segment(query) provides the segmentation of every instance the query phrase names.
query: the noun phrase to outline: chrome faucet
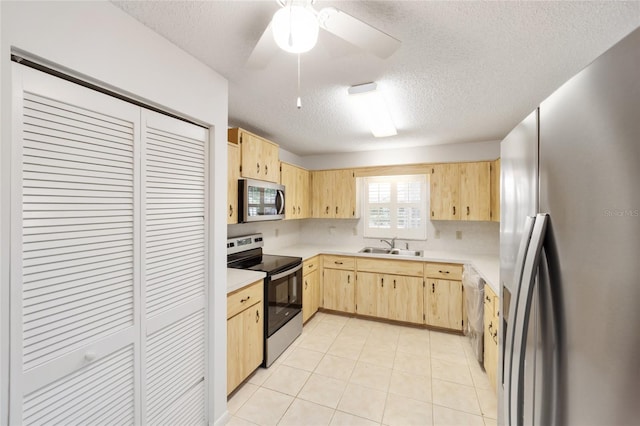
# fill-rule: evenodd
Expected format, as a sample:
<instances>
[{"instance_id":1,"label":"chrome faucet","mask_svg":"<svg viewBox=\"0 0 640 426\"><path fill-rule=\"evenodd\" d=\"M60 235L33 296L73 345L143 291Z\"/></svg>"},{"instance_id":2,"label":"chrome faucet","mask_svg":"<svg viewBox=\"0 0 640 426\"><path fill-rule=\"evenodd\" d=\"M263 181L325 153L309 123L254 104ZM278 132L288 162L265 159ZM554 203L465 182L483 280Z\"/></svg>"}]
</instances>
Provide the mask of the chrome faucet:
<instances>
[{"instance_id":1,"label":"chrome faucet","mask_svg":"<svg viewBox=\"0 0 640 426\"><path fill-rule=\"evenodd\" d=\"M397 237L393 237L390 241L385 239L381 239L380 241L385 243L389 245L391 249L395 249L395 244Z\"/></svg>"}]
</instances>

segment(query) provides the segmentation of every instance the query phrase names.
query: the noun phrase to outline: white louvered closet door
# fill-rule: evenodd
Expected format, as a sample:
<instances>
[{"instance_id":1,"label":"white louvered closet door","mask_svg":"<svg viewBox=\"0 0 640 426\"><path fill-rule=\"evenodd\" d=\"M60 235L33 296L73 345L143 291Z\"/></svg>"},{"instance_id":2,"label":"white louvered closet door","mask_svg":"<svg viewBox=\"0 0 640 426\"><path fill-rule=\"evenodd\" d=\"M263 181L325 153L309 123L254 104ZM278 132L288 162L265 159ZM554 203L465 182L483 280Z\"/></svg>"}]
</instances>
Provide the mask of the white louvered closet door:
<instances>
[{"instance_id":1,"label":"white louvered closet door","mask_svg":"<svg viewBox=\"0 0 640 426\"><path fill-rule=\"evenodd\" d=\"M13 112L17 123L12 152L12 223L10 424L131 424L138 418L140 343L139 289L137 220L139 183L136 173L138 158L140 108L128 103L13 63Z\"/></svg>"},{"instance_id":2,"label":"white louvered closet door","mask_svg":"<svg viewBox=\"0 0 640 426\"><path fill-rule=\"evenodd\" d=\"M205 192L208 130L148 110L142 112L142 190L143 194L142 249L142 284L144 301L143 346L143 415L148 424L181 425L204 423L205 331L205 287L206 277L205 252Z\"/></svg>"}]
</instances>

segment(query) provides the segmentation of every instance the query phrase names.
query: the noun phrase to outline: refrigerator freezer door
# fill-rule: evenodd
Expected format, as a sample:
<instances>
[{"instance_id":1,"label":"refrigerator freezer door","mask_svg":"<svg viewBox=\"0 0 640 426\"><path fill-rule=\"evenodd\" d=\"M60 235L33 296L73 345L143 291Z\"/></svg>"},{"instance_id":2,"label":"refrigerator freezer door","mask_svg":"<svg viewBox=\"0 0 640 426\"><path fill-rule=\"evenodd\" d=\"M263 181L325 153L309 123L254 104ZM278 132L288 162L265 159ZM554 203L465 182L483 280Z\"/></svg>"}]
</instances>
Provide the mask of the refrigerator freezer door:
<instances>
[{"instance_id":1,"label":"refrigerator freezer door","mask_svg":"<svg viewBox=\"0 0 640 426\"><path fill-rule=\"evenodd\" d=\"M550 268L551 284L561 296L561 336L559 343L561 373L559 394L560 424L575 425L637 425L640 415L640 268L640 129L640 28L608 51L542 103L540 110L540 210L551 214L550 228L554 236L557 268Z\"/></svg>"}]
</instances>

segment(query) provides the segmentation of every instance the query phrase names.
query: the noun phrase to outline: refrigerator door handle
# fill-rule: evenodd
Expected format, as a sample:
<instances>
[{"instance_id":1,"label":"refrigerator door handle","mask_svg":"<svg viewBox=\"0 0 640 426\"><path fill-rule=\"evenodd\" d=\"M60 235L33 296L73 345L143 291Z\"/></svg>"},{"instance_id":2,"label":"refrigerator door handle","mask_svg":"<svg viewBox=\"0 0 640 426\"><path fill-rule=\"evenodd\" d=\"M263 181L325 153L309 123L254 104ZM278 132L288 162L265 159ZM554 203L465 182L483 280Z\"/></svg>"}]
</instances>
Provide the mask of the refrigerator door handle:
<instances>
[{"instance_id":1,"label":"refrigerator door handle","mask_svg":"<svg viewBox=\"0 0 640 426\"><path fill-rule=\"evenodd\" d=\"M525 259L530 242L536 217L534 216L526 216L522 235L514 267L514 272L513 283L515 284L512 295L508 313L509 323L505 331L505 343L503 356L504 368L504 375L505 397L504 412L507 425L510 420L511 398L511 370L513 358L513 349L515 324L515 320L517 313L517 304L521 291L522 275Z\"/></svg>"},{"instance_id":2,"label":"refrigerator door handle","mask_svg":"<svg viewBox=\"0 0 640 426\"><path fill-rule=\"evenodd\" d=\"M512 350L510 355L511 363L507 378L508 384L507 404L509 412L509 425L514 426L519 426L523 424L523 388L521 382L524 371L525 345L527 338L527 328L530 316L534 285L541 257L549 215L545 214L537 214L522 271L522 279L518 291L515 309L516 316L511 319L512 327Z\"/></svg>"}]
</instances>

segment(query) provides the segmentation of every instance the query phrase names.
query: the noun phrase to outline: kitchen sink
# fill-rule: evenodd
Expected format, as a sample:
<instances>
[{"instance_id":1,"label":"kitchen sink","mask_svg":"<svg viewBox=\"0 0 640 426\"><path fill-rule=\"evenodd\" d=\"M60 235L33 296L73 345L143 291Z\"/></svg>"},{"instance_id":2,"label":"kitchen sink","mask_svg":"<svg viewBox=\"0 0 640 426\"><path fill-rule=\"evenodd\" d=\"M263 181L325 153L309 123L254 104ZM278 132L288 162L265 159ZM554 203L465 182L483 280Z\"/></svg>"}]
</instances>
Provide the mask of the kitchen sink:
<instances>
[{"instance_id":1,"label":"kitchen sink","mask_svg":"<svg viewBox=\"0 0 640 426\"><path fill-rule=\"evenodd\" d=\"M385 248L370 247L366 247L361 250L360 249L360 253L384 254L390 254L391 250L393 249Z\"/></svg>"},{"instance_id":2,"label":"kitchen sink","mask_svg":"<svg viewBox=\"0 0 640 426\"><path fill-rule=\"evenodd\" d=\"M392 249L388 248L370 247L366 247L362 249L361 248L360 253L383 254L388 254L402 256L408 256L423 257L423 250L416 250L400 249L396 248Z\"/></svg>"}]
</instances>

